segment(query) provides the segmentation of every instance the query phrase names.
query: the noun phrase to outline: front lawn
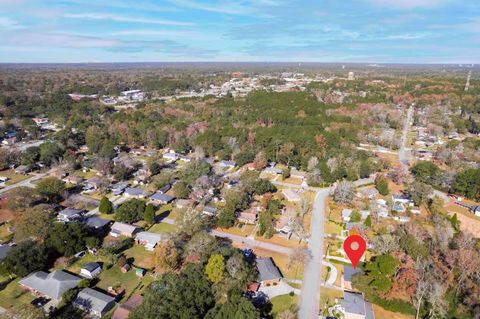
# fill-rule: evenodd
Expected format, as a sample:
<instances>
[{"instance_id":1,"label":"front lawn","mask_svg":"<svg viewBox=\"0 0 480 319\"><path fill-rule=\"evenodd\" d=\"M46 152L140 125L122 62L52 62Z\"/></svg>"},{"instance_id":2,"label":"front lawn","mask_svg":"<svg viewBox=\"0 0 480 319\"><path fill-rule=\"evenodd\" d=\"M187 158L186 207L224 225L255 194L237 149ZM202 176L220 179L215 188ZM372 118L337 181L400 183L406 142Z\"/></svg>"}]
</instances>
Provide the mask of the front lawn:
<instances>
[{"instance_id":1,"label":"front lawn","mask_svg":"<svg viewBox=\"0 0 480 319\"><path fill-rule=\"evenodd\" d=\"M335 300L343 297L343 291L324 287L321 287L320 292L320 311L322 312L335 304Z\"/></svg>"},{"instance_id":2,"label":"front lawn","mask_svg":"<svg viewBox=\"0 0 480 319\"><path fill-rule=\"evenodd\" d=\"M297 295L291 296L288 294L284 295L283 295L275 297L270 300L272 304L272 313L274 318L277 318L280 313L288 309L295 311L297 307L299 299Z\"/></svg>"},{"instance_id":3,"label":"front lawn","mask_svg":"<svg viewBox=\"0 0 480 319\"><path fill-rule=\"evenodd\" d=\"M10 169L6 170L0 171L0 176L3 176L8 178L9 179L6 183L6 185L11 185L19 182L28 178L29 177L28 175L16 174L14 170L13 169Z\"/></svg>"},{"instance_id":4,"label":"front lawn","mask_svg":"<svg viewBox=\"0 0 480 319\"><path fill-rule=\"evenodd\" d=\"M17 308L21 305L26 305L30 303L34 298L34 296L30 294L27 290L22 289L19 284L21 277L10 282L6 282L0 283L0 307L7 309L14 307L18 307ZM2 286L7 283L8 283L5 287Z\"/></svg>"}]
</instances>

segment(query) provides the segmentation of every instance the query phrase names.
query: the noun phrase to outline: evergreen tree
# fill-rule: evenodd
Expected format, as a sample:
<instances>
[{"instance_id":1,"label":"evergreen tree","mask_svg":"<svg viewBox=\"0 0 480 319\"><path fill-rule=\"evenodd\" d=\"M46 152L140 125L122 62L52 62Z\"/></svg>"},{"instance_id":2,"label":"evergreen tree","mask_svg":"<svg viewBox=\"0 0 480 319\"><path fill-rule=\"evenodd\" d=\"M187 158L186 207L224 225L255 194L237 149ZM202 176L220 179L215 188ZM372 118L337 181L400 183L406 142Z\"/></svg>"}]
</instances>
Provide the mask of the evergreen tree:
<instances>
[{"instance_id":1,"label":"evergreen tree","mask_svg":"<svg viewBox=\"0 0 480 319\"><path fill-rule=\"evenodd\" d=\"M151 225L155 223L155 210L152 204L150 202L146 207L144 214L144 219L147 224Z\"/></svg>"},{"instance_id":2,"label":"evergreen tree","mask_svg":"<svg viewBox=\"0 0 480 319\"><path fill-rule=\"evenodd\" d=\"M103 214L109 214L113 213L113 206L110 200L105 196L101 199L99 207L99 212Z\"/></svg>"}]
</instances>

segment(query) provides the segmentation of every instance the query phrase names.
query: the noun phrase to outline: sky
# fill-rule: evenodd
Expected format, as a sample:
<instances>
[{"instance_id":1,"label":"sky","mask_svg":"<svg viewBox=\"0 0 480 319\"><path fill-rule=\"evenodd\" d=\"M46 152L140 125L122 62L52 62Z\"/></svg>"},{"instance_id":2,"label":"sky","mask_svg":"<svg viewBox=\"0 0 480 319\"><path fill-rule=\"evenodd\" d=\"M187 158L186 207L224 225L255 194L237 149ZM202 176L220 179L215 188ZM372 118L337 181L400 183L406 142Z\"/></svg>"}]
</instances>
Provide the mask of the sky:
<instances>
[{"instance_id":1,"label":"sky","mask_svg":"<svg viewBox=\"0 0 480 319\"><path fill-rule=\"evenodd\" d=\"M96 62L232 61L293 62L430 63L480 63L480 0L300 0L296 1L278 0L207 1L177 0L0 0L0 62L42 63Z\"/></svg>"}]
</instances>

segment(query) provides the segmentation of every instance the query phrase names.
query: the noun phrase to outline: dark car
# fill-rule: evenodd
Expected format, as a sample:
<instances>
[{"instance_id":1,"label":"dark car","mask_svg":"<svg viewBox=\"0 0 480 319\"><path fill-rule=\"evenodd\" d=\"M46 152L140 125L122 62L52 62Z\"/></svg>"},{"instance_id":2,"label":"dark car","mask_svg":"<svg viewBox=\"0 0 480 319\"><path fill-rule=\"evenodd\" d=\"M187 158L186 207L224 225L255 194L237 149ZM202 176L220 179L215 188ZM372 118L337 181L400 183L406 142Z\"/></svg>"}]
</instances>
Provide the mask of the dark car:
<instances>
[{"instance_id":1,"label":"dark car","mask_svg":"<svg viewBox=\"0 0 480 319\"><path fill-rule=\"evenodd\" d=\"M40 297L35 299L30 303L37 308L41 308L42 307L50 301L48 298Z\"/></svg>"}]
</instances>

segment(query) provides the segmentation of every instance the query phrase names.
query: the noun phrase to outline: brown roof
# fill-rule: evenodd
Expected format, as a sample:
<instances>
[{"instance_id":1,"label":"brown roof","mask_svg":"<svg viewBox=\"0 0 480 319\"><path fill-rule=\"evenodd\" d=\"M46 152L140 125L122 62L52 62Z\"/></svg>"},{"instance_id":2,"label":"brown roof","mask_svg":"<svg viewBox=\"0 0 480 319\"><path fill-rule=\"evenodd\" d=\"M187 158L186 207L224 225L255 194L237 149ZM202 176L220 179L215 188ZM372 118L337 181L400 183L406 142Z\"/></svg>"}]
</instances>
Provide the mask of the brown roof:
<instances>
[{"instance_id":1,"label":"brown roof","mask_svg":"<svg viewBox=\"0 0 480 319\"><path fill-rule=\"evenodd\" d=\"M142 304L143 298L141 295L136 295L129 300L125 303L120 305L113 314L112 319L127 319L131 311L133 310Z\"/></svg>"}]
</instances>

